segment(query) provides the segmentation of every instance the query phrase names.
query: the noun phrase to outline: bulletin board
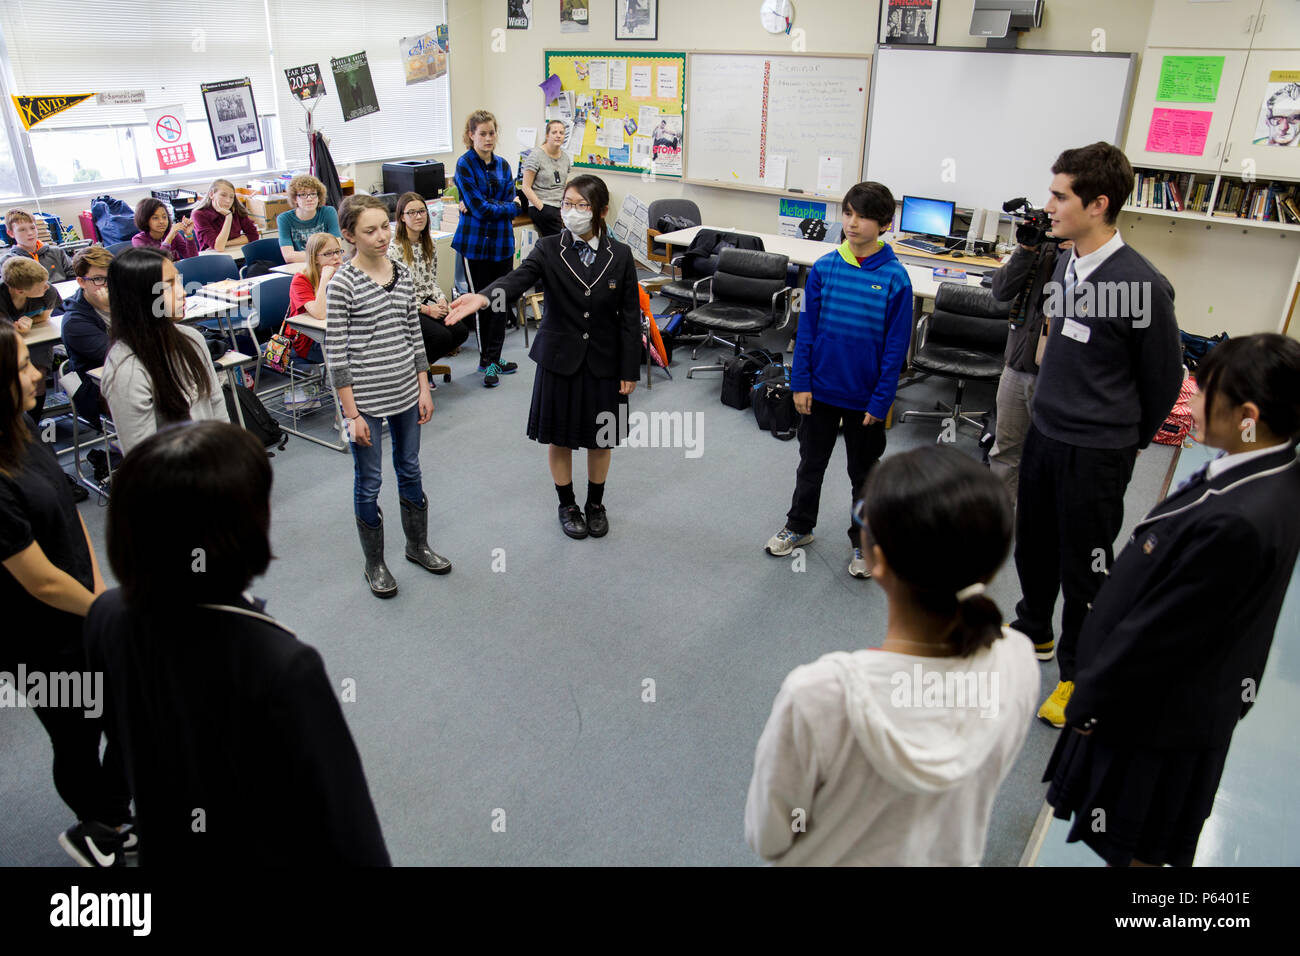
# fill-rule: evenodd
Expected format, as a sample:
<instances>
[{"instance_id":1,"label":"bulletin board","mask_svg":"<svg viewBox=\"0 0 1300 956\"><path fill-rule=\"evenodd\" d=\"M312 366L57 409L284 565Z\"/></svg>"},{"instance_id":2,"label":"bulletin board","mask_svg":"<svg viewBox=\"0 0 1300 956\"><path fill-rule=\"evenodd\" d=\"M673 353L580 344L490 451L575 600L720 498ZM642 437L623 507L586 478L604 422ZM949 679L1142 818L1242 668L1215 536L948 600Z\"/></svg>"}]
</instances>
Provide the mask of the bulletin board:
<instances>
[{"instance_id":1,"label":"bulletin board","mask_svg":"<svg viewBox=\"0 0 1300 956\"><path fill-rule=\"evenodd\" d=\"M653 52L548 50L544 52L545 79L555 74L561 80L561 98L546 105L546 119L564 119L568 136L564 148L572 157L574 167L641 173L650 167L656 176L679 178L683 176L685 139L684 112L686 54L682 52Z\"/></svg>"}]
</instances>

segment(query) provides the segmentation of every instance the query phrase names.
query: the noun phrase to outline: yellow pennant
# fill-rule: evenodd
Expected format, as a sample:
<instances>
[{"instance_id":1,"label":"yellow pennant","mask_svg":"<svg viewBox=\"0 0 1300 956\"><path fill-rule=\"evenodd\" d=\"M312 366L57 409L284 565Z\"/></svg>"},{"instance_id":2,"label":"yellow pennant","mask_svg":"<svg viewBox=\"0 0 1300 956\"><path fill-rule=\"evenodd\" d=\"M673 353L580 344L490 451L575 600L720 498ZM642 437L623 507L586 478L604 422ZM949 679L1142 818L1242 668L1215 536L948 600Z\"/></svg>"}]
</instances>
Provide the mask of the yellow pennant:
<instances>
[{"instance_id":1,"label":"yellow pennant","mask_svg":"<svg viewBox=\"0 0 1300 956\"><path fill-rule=\"evenodd\" d=\"M30 129L42 121L74 106L96 94L94 93L54 96L12 96L25 129Z\"/></svg>"}]
</instances>

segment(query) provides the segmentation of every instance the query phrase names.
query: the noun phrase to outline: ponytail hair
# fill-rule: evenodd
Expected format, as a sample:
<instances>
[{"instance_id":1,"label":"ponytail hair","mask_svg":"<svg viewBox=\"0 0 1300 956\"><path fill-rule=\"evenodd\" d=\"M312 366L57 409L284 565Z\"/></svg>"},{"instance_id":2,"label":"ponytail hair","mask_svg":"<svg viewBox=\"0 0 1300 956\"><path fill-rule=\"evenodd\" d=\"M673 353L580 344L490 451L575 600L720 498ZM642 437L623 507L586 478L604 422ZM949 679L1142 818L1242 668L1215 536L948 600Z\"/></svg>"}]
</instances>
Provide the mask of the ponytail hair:
<instances>
[{"instance_id":1,"label":"ponytail hair","mask_svg":"<svg viewBox=\"0 0 1300 956\"><path fill-rule=\"evenodd\" d=\"M954 448L928 446L885 459L873 468L865 488L865 516L869 543L880 547L891 570L908 589L913 603L935 618L953 622L948 638L962 657L991 646L1001 635L1002 614L995 602L984 593L984 584L994 576L1009 554L1013 522L1011 507L1004 486L985 468Z\"/></svg>"}]
</instances>

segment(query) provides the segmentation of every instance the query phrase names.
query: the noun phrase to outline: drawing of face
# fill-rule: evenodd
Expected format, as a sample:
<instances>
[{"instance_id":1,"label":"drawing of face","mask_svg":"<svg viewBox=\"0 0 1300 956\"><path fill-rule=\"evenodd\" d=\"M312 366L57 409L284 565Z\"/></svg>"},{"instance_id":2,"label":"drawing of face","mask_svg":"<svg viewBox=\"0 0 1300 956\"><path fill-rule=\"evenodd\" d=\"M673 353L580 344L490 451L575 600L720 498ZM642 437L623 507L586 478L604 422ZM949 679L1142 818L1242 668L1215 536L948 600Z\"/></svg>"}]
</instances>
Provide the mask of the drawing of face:
<instances>
[{"instance_id":1,"label":"drawing of face","mask_svg":"<svg viewBox=\"0 0 1300 956\"><path fill-rule=\"evenodd\" d=\"M1266 121L1268 129L1268 145L1279 146L1295 146L1300 138L1300 83L1290 83L1280 89L1269 98Z\"/></svg>"}]
</instances>

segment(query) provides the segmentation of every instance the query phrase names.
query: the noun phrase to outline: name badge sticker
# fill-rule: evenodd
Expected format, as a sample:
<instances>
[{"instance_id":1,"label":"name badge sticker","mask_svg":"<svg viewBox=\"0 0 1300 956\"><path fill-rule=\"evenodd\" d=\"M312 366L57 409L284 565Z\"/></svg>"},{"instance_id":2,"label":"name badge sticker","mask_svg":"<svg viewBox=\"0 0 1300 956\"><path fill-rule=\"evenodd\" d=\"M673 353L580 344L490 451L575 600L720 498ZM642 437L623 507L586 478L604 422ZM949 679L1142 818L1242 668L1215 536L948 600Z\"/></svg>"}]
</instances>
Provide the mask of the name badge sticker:
<instances>
[{"instance_id":1,"label":"name badge sticker","mask_svg":"<svg viewBox=\"0 0 1300 956\"><path fill-rule=\"evenodd\" d=\"M1067 318L1063 321L1062 330L1062 335L1085 344L1090 340L1091 329L1087 326L1073 319Z\"/></svg>"}]
</instances>

